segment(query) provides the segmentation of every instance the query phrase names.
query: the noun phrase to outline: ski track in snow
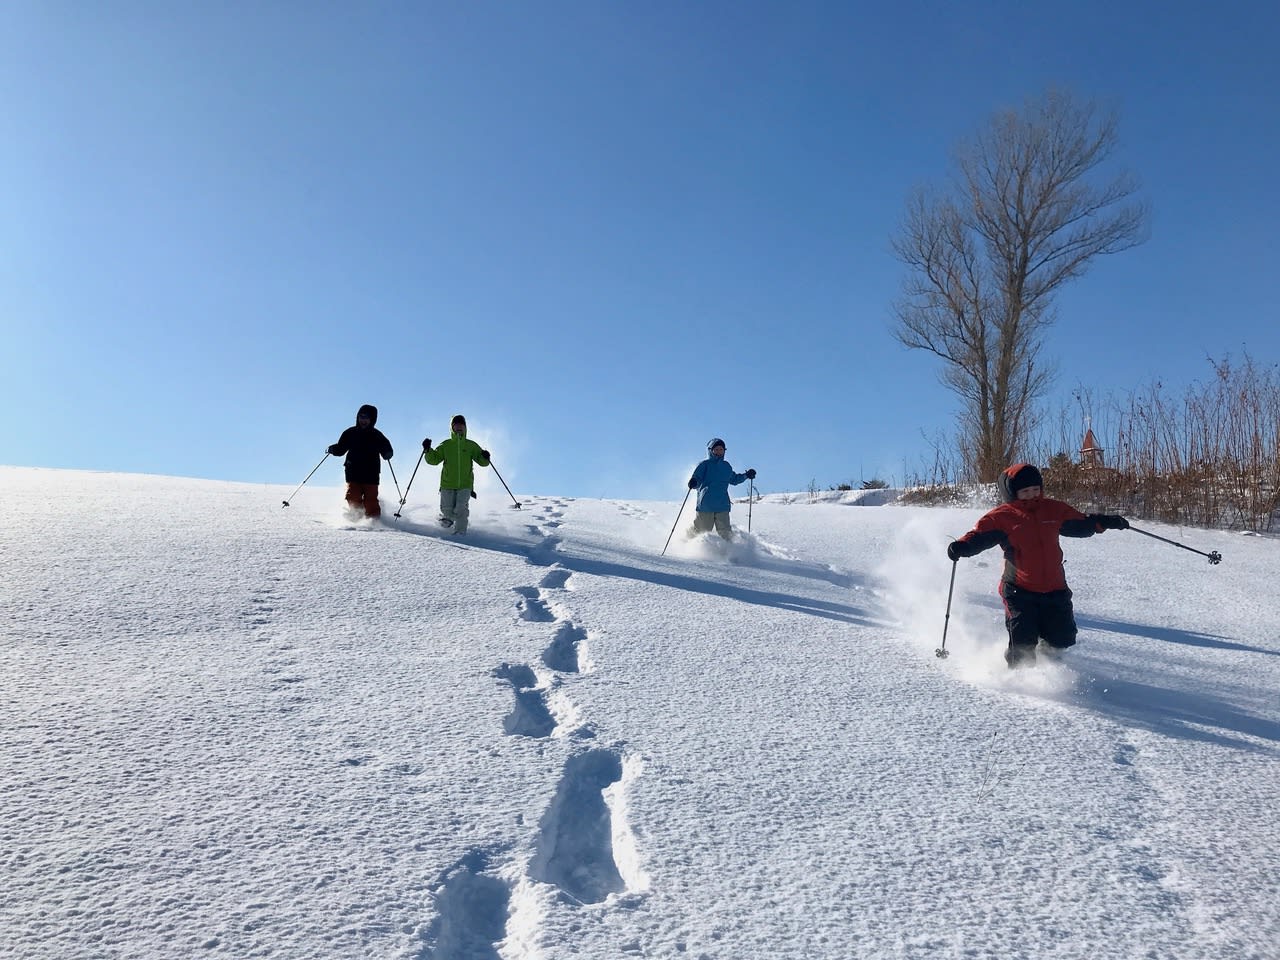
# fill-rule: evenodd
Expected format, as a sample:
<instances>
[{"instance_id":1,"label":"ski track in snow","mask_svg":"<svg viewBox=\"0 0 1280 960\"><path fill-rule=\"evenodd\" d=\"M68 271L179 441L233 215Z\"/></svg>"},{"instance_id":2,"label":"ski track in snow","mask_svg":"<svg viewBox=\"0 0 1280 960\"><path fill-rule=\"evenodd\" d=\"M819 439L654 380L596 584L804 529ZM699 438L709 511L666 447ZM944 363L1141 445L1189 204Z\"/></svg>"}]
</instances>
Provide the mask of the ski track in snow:
<instances>
[{"instance_id":1,"label":"ski track in snow","mask_svg":"<svg viewBox=\"0 0 1280 960\"><path fill-rule=\"evenodd\" d=\"M421 960L468 960L500 956L496 944L505 944L512 958L539 956L538 916L557 907L534 883L556 889L559 904L579 907L606 902L612 895L639 891L644 878L633 872L630 887L614 857L615 844L635 851L622 811L624 769L630 769L629 781L638 774L639 764L620 747L594 746L595 731L574 706L566 682L593 671L588 648L589 632L575 623L567 603L573 573L555 562L565 507L571 500L534 498L524 504L535 509L525 531L533 538L526 560L538 574L536 583L515 585L517 619L531 627L550 628L537 663L500 663L492 675L512 688L513 710L501 721L506 734L536 741L565 737L574 746L563 763L557 786L538 825L530 854L516 858L514 845L468 851L432 890L437 916L423 929ZM520 937L507 930L509 917L523 917ZM523 900L521 910L511 910L512 900Z\"/></svg>"}]
</instances>

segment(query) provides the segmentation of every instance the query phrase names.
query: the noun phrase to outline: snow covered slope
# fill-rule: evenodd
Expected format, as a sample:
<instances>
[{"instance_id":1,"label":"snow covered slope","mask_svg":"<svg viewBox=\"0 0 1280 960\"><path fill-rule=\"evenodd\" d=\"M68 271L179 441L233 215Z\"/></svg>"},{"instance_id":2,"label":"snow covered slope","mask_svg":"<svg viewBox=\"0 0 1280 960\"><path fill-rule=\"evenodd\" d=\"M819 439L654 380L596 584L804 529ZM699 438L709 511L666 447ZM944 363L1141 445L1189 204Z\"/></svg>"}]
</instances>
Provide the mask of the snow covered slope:
<instances>
[{"instance_id":1,"label":"snow covered slope","mask_svg":"<svg viewBox=\"0 0 1280 960\"><path fill-rule=\"evenodd\" d=\"M0 955L27 958L593 958L658 957L745 960L882 958L1276 958L1280 932L1274 882L1280 874L1280 545L1267 537L1150 527L1224 556L1221 566L1128 532L1065 543L1082 641L1062 662L1011 675L1003 666L996 551L958 565L945 661L936 659L951 569L943 550L981 511L769 502L753 506L752 533L731 544L677 535L660 557L680 502L589 501L550 496L479 500L467 538L447 538L435 525L431 491L395 520L388 486L382 523L346 521L335 488L292 489L146 476L0 468L0 656L5 678L0 718Z\"/></svg>"}]
</instances>

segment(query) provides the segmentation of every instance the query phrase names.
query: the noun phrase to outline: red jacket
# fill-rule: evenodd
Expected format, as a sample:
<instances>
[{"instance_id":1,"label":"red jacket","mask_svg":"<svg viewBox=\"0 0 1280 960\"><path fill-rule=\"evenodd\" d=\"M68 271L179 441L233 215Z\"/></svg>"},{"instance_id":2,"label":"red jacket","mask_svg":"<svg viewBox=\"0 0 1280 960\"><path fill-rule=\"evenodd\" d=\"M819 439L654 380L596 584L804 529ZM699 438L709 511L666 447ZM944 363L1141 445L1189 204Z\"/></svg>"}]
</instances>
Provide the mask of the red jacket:
<instances>
[{"instance_id":1,"label":"red jacket","mask_svg":"<svg viewBox=\"0 0 1280 960\"><path fill-rule=\"evenodd\" d=\"M1002 546L1006 562L1002 580L1023 589L1038 592L1061 590L1067 587L1059 536L1088 537L1104 529L1094 517L1087 516L1064 502L1041 497L1001 504L980 518L975 527L956 542L961 556L971 556L998 544Z\"/></svg>"}]
</instances>

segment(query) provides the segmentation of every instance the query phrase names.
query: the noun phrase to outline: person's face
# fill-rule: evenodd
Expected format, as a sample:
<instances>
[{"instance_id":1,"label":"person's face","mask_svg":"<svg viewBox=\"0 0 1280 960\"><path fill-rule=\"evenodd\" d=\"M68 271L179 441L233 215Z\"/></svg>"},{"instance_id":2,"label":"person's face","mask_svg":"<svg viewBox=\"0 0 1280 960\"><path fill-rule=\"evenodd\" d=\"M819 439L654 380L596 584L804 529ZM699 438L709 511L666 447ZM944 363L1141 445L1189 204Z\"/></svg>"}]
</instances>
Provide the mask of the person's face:
<instances>
[{"instance_id":1,"label":"person's face","mask_svg":"<svg viewBox=\"0 0 1280 960\"><path fill-rule=\"evenodd\" d=\"M1028 500L1040 498L1042 495L1042 486L1030 486L1022 488L1017 491L1017 498L1020 500Z\"/></svg>"},{"instance_id":2,"label":"person's face","mask_svg":"<svg viewBox=\"0 0 1280 960\"><path fill-rule=\"evenodd\" d=\"M362 414L357 417L357 425L361 427L366 428L371 425L371 419L369 415L365 414Z\"/></svg>"},{"instance_id":3,"label":"person's face","mask_svg":"<svg viewBox=\"0 0 1280 960\"><path fill-rule=\"evenodd\" d=\"M713 456L723 457L726 449L723 444L719 444L711 448L711 452Z\"/></svg>"},{"instance_id":4,"label":"person's face","mask_svg":"<svg viewBox=\"0 0 1280 960\"><path fill-rule=\"evenodd\" d=\"M466 434L466 423L462 420L455 420L451 425L453 431L462 434Z\"/></svg>"}]
</instances>

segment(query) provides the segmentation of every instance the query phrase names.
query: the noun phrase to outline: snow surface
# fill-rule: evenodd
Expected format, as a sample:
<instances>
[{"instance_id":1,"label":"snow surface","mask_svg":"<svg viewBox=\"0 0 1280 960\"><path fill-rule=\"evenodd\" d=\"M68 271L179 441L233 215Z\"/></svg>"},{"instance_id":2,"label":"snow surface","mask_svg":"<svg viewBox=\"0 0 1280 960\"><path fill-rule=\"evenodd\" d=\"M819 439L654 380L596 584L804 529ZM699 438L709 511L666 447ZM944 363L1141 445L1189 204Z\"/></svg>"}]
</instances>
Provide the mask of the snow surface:
<instances>
[{"instance_id":1,"label":"snow surface","mask_svg":"<svg viewBox=\"0 0 1280 960\"><path fill-rule=\"evenodd\" d=\"M998 550L958 564L945 659L938 659L951 567L943 551L982 511L770 501L752 506L752 533L731 544L677 534L660 557L680 503L608 501L483 494L465 539L446 537L434 524L434 491L414 491L401 520L347 521L334 487L284 487L98 473L0 467L3 705L0 729L0 955L25 958L667 958L1274 958L1280 956L1280 603L1280 544L1272 538L1152 525L1147 529L1223 555L1222 565L1128 531L1064 543L1082 640L1062 661L1014 673L1003 667Z\"/></svg>"}]
</instances>

